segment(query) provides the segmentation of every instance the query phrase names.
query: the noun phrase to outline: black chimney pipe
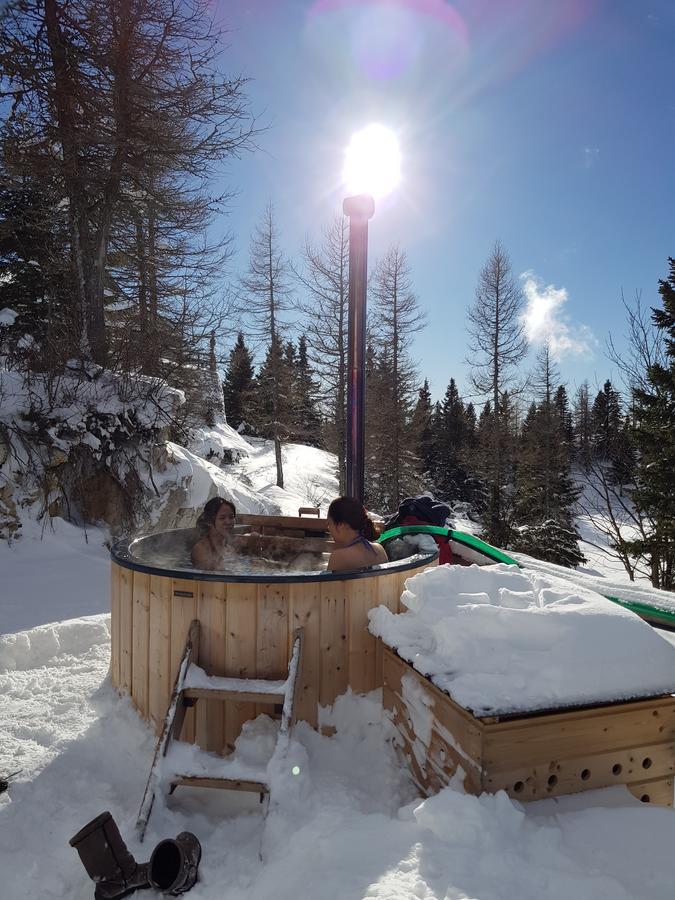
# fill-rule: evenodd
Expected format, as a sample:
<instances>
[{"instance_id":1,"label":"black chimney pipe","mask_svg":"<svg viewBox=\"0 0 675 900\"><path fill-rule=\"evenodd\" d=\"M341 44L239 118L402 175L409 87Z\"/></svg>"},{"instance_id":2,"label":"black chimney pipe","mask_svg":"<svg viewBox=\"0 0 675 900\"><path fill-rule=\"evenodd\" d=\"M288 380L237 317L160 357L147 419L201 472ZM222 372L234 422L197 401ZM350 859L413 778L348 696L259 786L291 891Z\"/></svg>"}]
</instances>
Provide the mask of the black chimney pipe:
<instances>
[{"instance_id":1,"label":"black chimney pipe","mask_svg":"<svg viewBox=\"0 0 675 900\"><path fill-rule=\"evenodd\" d=\"M348 376L346 466L346 494L363 502L364 496L365 412L365 364L366 342L367 270L368 220L374 215L374 201L371 195L364 194L346 198L343 203L343 212L349 219L349 302L348 325Z\"/></svg>"}]
</instances>

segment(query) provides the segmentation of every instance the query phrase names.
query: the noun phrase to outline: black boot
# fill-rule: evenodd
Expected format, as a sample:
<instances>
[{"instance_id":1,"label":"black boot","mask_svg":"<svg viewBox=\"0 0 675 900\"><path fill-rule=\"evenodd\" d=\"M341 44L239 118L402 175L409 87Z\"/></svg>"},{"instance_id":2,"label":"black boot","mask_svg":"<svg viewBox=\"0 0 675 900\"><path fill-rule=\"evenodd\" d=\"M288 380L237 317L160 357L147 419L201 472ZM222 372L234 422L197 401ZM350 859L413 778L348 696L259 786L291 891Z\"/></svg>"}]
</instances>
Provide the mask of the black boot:
<instances>
[{"instance_id":1,"label":"black boot","mask_svg":"<svg viewBox=\"0 0 675 900\"><path fill-rule=\"evenodd\" d=\"M195 883L197 879L197 871L201 855L201 846L199 840L192 832L182 832L174 839L167 839L160 842L153 852L149 864L148 874L151 885L166 894L176 896L189 890Z\"/></svg>"},{"instance_id":2,"label":"black boot","mask_svg":"<svg viewBox=\"0 0 675 900\"><path fill-rule=\"evenodd\" d=\"M84 866L92 880L96 883L94 900L117 900L141 888L150 887L147 864L139 865L128 850L110 813L106 811L98 816L81 829L69 842L77 851Z\"/></svg>"}]
</instances>

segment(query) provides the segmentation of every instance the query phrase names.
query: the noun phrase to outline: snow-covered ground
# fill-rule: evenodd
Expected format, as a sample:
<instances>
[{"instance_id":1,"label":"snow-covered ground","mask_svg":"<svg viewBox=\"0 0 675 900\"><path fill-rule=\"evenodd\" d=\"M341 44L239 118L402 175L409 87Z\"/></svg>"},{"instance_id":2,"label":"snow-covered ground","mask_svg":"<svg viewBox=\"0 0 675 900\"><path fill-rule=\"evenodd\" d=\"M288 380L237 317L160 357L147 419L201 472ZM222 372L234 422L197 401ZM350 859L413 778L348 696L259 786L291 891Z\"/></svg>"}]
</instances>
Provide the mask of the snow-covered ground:
<instances>
[{"instance_id":1,"label":"snow-covered ground","mask_svg":"<svg viewBox=\"0 0 675 900\"><path fill-rule=\"evenodd\" d=\"M144 845L138 845L133 828L152 757L154 737L126 700L116 697L109 680L108 570L102 532L90 531L87 544L78 530L59 522L39 545L29 533L11 547L0 548L0 773L21 770L0 800L0 895L3 900L82 900L93 897L93 887L68 839L102 810L109 808L136 859L146 861L157 841L186 829L196 832L204 848L199 881L189 895L196 900L289 900L350 900L359 898L444 900L667 900L671 900L675 881L675 813L671 810L641 804L619 787L521 806L503 794L475 798L452 786L424 803L416 797L394 757L377 697L342 697L324 719L337 730L328 738L299 725L292 754L301 774L279 773L275 790L276 800L265 823L255 795L181 789L153 814ZM296 447L286 457L287 489L273 498L289 514L300 505L321 504L320 491L336 494L325 453ZM274 483L272 449L256 443L245 473L251 488L263 489ZM257 753L269 746L269 724L262 721L245 740L253 740Z\"/></svg>"}]
</instances>

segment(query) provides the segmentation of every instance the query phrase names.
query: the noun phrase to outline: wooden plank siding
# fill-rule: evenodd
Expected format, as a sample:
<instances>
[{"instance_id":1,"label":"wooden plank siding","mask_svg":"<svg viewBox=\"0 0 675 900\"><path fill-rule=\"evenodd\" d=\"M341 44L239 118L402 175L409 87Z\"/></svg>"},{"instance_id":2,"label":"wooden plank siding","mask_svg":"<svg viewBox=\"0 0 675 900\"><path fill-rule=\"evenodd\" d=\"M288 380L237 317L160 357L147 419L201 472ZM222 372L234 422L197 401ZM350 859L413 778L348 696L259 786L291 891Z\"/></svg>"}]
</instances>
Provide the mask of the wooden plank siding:
<instances>
[{"instance_id":1,"label":"wooden plank siding","mask_svg":"<svg viewBox=\"0 0 675 900\"><path fill-rule=\"evenodd\" d=\"M623 784L641 801L672 806L675 769L675 696L669 695L625 703L614 703L565 711L541 712L501 720L497 717L474 717L388 648L383 645L383 703L395 726L397 748L421 793L428 796L447 784L460 765L465 772L465 790L475 794L504 790L515 799L526 801ZM414 733L414 713L405 705L406 677L432 715L431 726L421 734Z\"/></svg>"},{"instance_id":2,"label":"wooden plank siding","mask_svg":"<svg viewBox=\"0 0 675 900\"><path fill-rule=\"evenodd\" d=\"M130 693L139 712L157 731L161 728L191 620L198 618L202 626L198 664L211 675L245 678L285 679L295 627L304 628L303 659L296 700L298 718L317 728L320 706L329 706L350 687L357 692L367 692L382 686L383 656L379 643L367 630L369 610L382 603L396 612L402 583L402 573L394 571L357 579L264 583L191 580L138 572L113 564L111 579L111 673L116 689ZM198 742L204 749L230 754L245 722L263 712L277 717L278 711L273 704L244 701L201 700L194 709L188 709L181 739ZM314 527L316 520L302 519L303 526Z\"/></svg>"}]
</instances>

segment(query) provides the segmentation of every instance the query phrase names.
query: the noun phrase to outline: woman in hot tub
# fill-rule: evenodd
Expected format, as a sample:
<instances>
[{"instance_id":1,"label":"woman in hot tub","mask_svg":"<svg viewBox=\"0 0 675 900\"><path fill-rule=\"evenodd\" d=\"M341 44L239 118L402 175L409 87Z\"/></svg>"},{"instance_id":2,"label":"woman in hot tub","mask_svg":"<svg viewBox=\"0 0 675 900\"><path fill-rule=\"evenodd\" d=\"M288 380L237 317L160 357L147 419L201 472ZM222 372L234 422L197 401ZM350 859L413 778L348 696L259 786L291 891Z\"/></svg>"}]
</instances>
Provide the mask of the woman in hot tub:
<instances>
[{"instance_id":1,"label":"woman in hot tub","mask_svg":"<svg viewBox=\"0 0 675 900\"><path fill-rule=\"evenodd\" d=\"M196 524L201 536L192 548L191 553L191 560L194 567L205 570L216 570L222 568L224 558L234 552L232 544L233 532L236 516L236 510L233 502L221 497L214 497L206 503L205 507Z\"/></svg>"},{"instance_id":2,"label":"woman in hot tub","mask_svg":"<svg viewBox=\"0 0 675 900\"><path fill-rule=\"evenodd\" d=\"M376 535L374 525L363 506L357 499L350 497L339 497L330 504L327 515L329 533L336 544L336 549L331 553L327 568L332 571L341 571L365 568L388 562L388 558L382 545L374 542Z\"/></svg>"}]
</instances>

